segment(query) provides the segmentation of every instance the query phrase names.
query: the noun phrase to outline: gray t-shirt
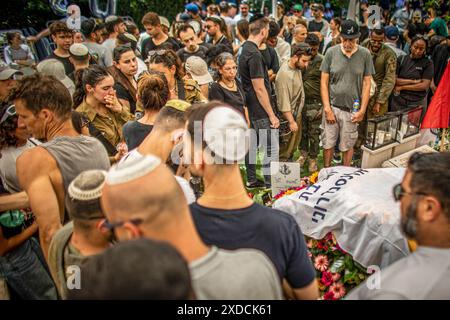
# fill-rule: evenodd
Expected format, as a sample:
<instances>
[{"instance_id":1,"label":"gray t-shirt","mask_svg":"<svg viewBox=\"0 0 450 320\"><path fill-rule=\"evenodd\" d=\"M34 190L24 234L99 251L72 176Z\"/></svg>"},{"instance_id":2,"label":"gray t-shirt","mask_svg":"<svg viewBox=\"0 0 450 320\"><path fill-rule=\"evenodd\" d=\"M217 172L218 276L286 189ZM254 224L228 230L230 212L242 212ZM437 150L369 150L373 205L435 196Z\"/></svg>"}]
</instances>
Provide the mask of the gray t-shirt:
<instances>
[{"instance_id":1,"label":"gray t-shirt","mask_svg":"<svg viewBox=\"0 0 450 320\"><path fill-rule=\"evenodd\" d=\"M346 299L351 300L404 300L408 299L415 300L431 299L436 300L445 300L450 299L450 248L443 249L430 247L418 247L417 251L382 270L378 275L375 273L366 281L349 293ZM381 277L379 283L379 289L369 289L377 284L376 277Z\"/></svg>"},{"instance_id":2,"label":"gray t-shirt","mask_svg":"<svg viewBox=\"0 0 450 320\"><path fill-rule=\"evenodd\" d=\"M231 251L220 249L213 246L207 255L197 260L190 263L191 278L197 299L202 300L278 300L282 299L280 281L273 265L269 259L260 251L252 249L242 249Z\"/></svg>"},{"instance_id":3,"label":"gray t-shirt","mask_svg":"<svg viewBox=\"0 0 450 320\"><path fill-rule=\"evenodd\" d=\"M83 44L88 48L89 52L95 59L99 65L104 67L108 67L112 65L112 52L104 46L97 43L91 42L84 42Z\"/></svg>"},{"instance_id":4,"label":"gray t-shirt","mask_svg":"<svg viewBox=\"0 0 450 320\"><path fill-rule=\"evenodd\" d=\"M336 107L346 107L351 108L356 99L361 100L363 80L364 76L373 75L375 72L371 55L368 49L358 46L358 50L349 58L342 53L341 45L337 45L330 48L326 53L321 66L321 71L329 74L329 81L330 103Z\"/></svg>"}]
</instances>

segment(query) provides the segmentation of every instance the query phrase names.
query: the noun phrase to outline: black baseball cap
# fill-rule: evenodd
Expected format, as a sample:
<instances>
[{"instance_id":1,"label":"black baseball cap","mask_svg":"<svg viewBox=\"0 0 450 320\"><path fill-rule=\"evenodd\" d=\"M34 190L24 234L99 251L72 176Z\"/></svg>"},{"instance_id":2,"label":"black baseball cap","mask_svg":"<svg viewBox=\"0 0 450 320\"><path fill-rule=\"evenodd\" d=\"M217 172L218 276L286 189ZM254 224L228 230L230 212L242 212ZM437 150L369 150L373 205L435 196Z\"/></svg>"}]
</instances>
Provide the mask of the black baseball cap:
<instances>
[{"instance_id":1,"label":"black baseball cap","mask_svg":"<svg viewBox=\"0 0 450 320\"><path fill-rule=\"evenodd\" d=\"M355 21L346 19L348 20L345 20L341 23L340 34L344 39L352 39L359 38L361 34L360 34L358 25Z\"/></svg>"}]
</instances>

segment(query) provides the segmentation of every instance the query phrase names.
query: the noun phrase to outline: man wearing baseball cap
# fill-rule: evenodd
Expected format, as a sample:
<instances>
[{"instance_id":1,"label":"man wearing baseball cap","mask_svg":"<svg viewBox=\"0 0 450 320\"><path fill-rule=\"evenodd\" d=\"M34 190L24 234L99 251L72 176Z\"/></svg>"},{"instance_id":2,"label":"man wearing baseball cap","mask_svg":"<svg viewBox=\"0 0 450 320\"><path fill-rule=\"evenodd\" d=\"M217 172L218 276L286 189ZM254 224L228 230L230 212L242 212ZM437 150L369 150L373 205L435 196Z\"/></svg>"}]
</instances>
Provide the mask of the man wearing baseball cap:
<instances>
[{"instance_id":1,"label":"man wearing baseball cap","mask_svg":"<svg viewBox=\"0 0 450 320\"><path fill-rule=\"evenodd\" d=\"M116 40L119 34L125 33L127 31L126 26L122 18L114 15L110 16L108 16L105 20L106 28L109 34L109 38L103 42L103 44L111 53L112 54L114 49L116 46Z\"/></svg>"},{"instance_id":2,"label":"man wearing baseball cap","mask_svg":"<svg viewBox=\"0 0 450 320\"><path fill-rule=\"evenodd\" d=\"M324 114L322 120L322 140L324 151L324 167L330 167L334 148L339 138L339 148L343 155L343 166L350 166L353 155L353 148L358 138L358 125L364 118L369 100L372 75L375 73L371 55L369 50L358 45L358 39L360 35L358 24L351 20L344 20L341 25L341 31L340 35L342 44L331 47L326 53L321 66L321 95L324 108ZM352 107L356 106L357 111Z\"/></svg>"},{"instance_id":3,"label":"man wearing baseball cap","mask_svg":"<svg viewBox=\"0 0 450 320\"><path fill-rule=\"evenodd\" d=\"M385 35L385 40L384 44L392 50L393 50L397 57L398 58L403 55L406 55L405 51L404 51L397 47L397 43L399 39L400 34L398 28L394 26L387 26L384 31Z\"/></svg>"},{"instance_id":4,"label":"man wearing baseball cap","mask_svg":"<svg viewBox=\"0 0 450 320\"><path fill-rule=\"evenodd\" d=\"M326 37L329 28L329 24L323 17L324 8L322 4L315 3L310 6L314 19L308 22L308 32L311 32L316 34L319 38L321 42L323 41L324 37Z\"/></svg>"},{"instance_id":5,"label":"man wearing baseball cap","mask_svg":"<svg viewBox=\"0 0 450 320\"><path fill-rule=\"evenodd\" d=\"M7 98L9 94L16 84L16 82L19 78L23 76L22 72L16 69L14 69L6 65L0 65L0 104L8 103L6 102Z\"/></svg>"},{"instance_id":6,"label":"man wearing baseball cap","mask_svg":"<svg viewBox=\"0 0 450 320\"><path fill-rule=\"evenodd\" d=\"M203 177L205 192L195 203L190 205L190 211L198 233L205 243L230 250L249 248L260 250L271 260L277 271L280 280L285 279L293 289L294 299L314 299L318 297L317 283L312 265L307 253L306 245L302 232L293 218L286 213L254 203L248 196L241 177L239 165L244 159L249 147L249 130L243 115L232 107L215 102L195 107L188 112L187 133L183 140L184 146L183 153L191 162L189 167L192 174Z\"/></svg>"},{"instance_id":7,"label":"man wearing baseball cap","mask_svg":"<svg viewBox=\"0 0 450 320\"><path fill-rule=\"evenodd\" d=\"M195 20L201 23L202 21L202 20L199 13L199 7L194 3L190 3L185 6L185 9L188 14L189 14L192 20Z\"/></svg>"},{"instance_id":8,"label":"man wearing baseball cap","mask_svg":"<svg viewBox=\"0 0 450 320\"><path fill-rule=\"evenodd\" d=\"M83 43L88 49L90 54L98 64L104 67L111 66L112 64L112 52L106 48L103 44L99 44L100 36L97 31L98 31L100 26L95 20L96 19L91 18L81 23L81 33L85 36L85 40Z\"/></svg>"}]
</instances>

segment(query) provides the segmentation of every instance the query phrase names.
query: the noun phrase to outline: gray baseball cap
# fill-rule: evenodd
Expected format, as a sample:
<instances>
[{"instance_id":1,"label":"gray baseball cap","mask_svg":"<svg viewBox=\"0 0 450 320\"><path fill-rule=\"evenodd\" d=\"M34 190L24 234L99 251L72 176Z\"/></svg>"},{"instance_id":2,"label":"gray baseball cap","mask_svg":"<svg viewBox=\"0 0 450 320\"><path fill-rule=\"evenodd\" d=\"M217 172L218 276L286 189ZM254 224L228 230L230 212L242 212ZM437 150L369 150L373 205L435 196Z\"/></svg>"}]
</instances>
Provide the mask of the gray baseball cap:
<instances>
[{"instance_id":1,"label":"gray baseball cap","mask_svg":"<svg viewBox=\"0 0 450 320\"><path fill-rule=\"evenodd\" d=\"M2 81L10 79L15 75L19 76L23 76L23 72L20 71L16 69L14 69L6 65L0 65L0 81Z\"/></svg>"}]
</instances>

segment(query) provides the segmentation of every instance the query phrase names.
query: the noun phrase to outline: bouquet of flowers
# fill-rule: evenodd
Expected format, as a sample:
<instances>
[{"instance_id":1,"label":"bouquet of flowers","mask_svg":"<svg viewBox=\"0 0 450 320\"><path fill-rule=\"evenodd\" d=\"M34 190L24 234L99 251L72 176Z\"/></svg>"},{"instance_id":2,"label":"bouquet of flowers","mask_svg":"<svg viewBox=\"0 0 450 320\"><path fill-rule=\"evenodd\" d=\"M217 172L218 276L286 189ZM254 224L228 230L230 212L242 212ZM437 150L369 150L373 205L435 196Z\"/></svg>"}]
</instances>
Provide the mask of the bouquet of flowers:
<instances>
[{"instance_id":1,"label":"bouquet of flowers","mask_svg":"<svg viewBox=\"0 0 450 320\"><path fill-rule=\"evenodd\" d=\"M353 260L352 256L346 252L340 247L332 233L330 232L322 240L307 239L308 254L312 260L317 276L318 284L322 300L337 300L341 299L352 289L368 278L367 270L362 266Z\"/></svg>"}]
</instances>

